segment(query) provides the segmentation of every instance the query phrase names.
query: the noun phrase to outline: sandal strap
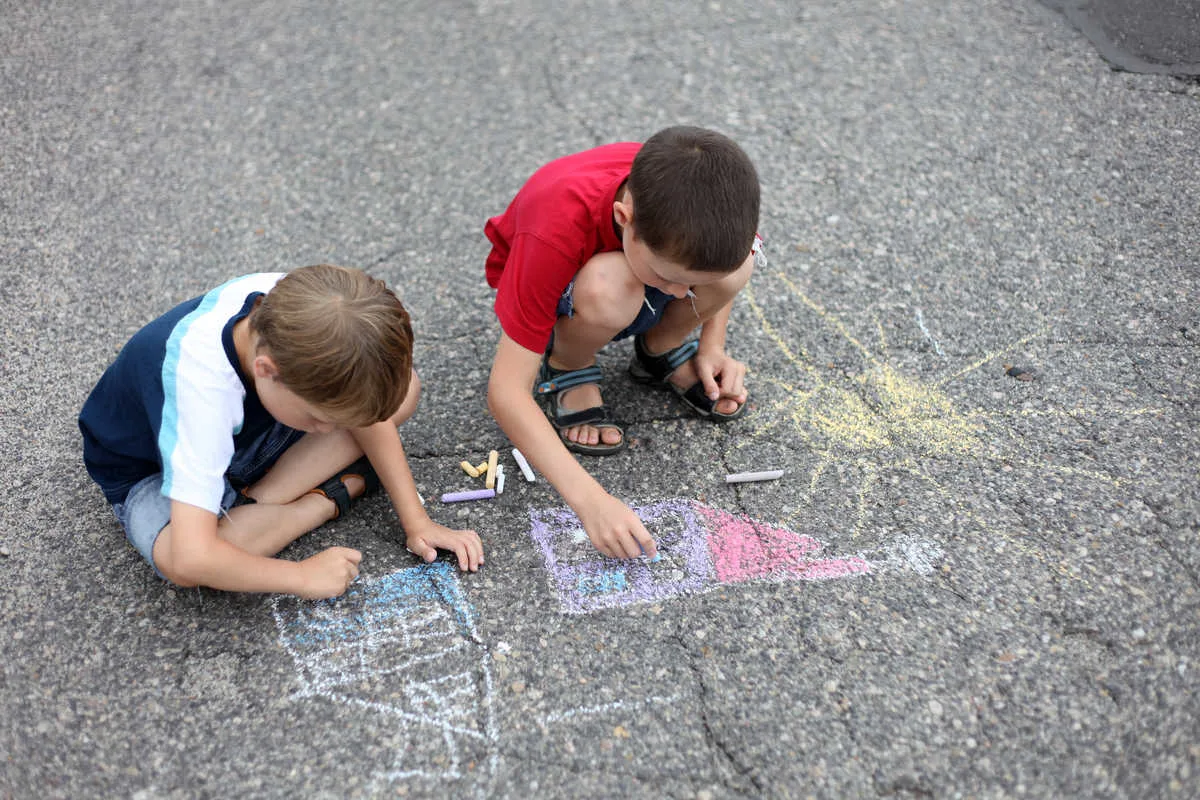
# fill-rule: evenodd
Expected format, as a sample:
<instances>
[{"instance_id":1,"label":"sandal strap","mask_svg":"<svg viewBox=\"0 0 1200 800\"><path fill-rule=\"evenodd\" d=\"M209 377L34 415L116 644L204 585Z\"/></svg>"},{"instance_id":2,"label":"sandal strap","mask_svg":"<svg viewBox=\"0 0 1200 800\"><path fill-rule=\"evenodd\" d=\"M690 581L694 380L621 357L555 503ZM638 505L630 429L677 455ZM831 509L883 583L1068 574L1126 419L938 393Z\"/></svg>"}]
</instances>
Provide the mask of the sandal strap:
<instances>
[{"instance_id":1,"label":"sandal strap","mask_svg":"<svg viewBox=\"0 0 1200 800\"><path fill-rule=\"evenodd\" d=\"M559 429L588 424L597 427L619 427L616 423L610 408L606 405L602 404L577 411L560 414L556 413L555 424Z\"/></svg>"},{"instance_id":2,"label":"sandal strap","mask_svg":"<svg viewBox=\"0 0 1200 800\"><path fill-rule=\"evenodd\" d=\"M601 382L603 375L602 370L595 364L581 369L573 370L559 370L550 366L547 359L543 359L542 365L534 391L539 395L562 391L577 386Z\"/></svg>"},{"instance_id":3,"label":"sandal strap","mask_svg":"<svg viewBox=\"0 0 1200 800\"><path fill-rule=\"evenodd\" d=\"M341 472L323 482L309 492L319 494L335 503L337 513L333 519L340 519L349 511L352 501L347 488L341 480Z\"/></svg>"},{"instance_id":4,"label":"sandal strap","mask_svg":"<svg viewBox=\"0 0 1200 800\"><path fill-rule=\"evenodd\" d=\"M646 348L643 335L639 334L634 338L635 355L641 365L654 380L661 382L665 381L675 370L694 356L698 350L699 346L698 340L692 339L677 347L659 354L651 354Z\"/></svg>"},{"instance_id":5,"label":"sandal strap","mask_svg":"<svg viewBox=\"0 0 1200 800\"><path fill-rule=\"evenodd\" d=\"M354 462L310 491L324 496L335 503L337 513L334 519L339 519L348 512L356 498L351 497L344 481L347 477L356 476L363 480L365 485L364 492L358 497L364 497L380 487L380 480L368 458L364 455Z\"/></svg>"},{"instance_id":6,"label":"sandal strap","mask_svg":"<svg viewBox=\"0 0 1200 800\"><path fill-rule=\"evenodd\" d=\"M713 400L705 393L703 385L699 380L679 395L690 406L703 416L713 414L717 402Z\"/></svg>"}]
</instances>

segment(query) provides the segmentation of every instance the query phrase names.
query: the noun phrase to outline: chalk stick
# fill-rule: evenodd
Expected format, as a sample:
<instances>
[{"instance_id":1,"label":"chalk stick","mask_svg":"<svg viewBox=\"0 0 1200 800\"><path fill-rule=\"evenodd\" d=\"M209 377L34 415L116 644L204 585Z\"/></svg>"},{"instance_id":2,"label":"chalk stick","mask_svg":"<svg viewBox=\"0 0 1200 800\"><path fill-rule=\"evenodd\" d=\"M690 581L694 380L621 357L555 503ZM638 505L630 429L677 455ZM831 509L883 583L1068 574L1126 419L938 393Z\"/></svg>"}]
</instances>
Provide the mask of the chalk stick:
<instances>
[{"instance_id":1,"label":"chalk stick","mask_svg":"<svg viewBox=\"0 0 1200 800\"><path fill-rule=\"evenodd\" d=\"M534 482L535 478L534 474L529 464L523 454L517 449L513 447L512 454L523 474L527 482Z\"/></svg>"},{"instance_id":2,"label":"chalk stick","mask_svg":"<svg viewBox=\"0 0 1200 800\"><path fill-rule=\"evenodd\" d=\"M725 479L725 483L736 483L761 481L778 479L784 474L784 470L770 470L772 471L750 472L728 474Z\"/></svg>"},{"instance_id":3,"label":"chalk stick","mask_svg":"<svg viewBox=\"0 0 1200 800\"><path fill-rule=\"evenodd\" d=\"M498 451L493 449L489 452L486 470L486 478L485 485L487 489L495 489L496 471L498 463Z\"/></svg>"},{"instance_id":4,"label":"chalk stick","mask_svg":"<svg viewBox=\"0 0 1200 800\"><path fill-rule=\"evenodd\" d=\"M504 492L505 478L505 472L502 465L498 465L496 472L496 492L498 496Z\"/></svg>"},{"instance_id":5,"label":"chalk stick","mask_svg":"<svg viewBox=\"0 0 1200 800\"><path fill-rule=\"evenodd\" d=\"M441 502L446 503L494 498L496 495L495 489L481 489L476 490L446 493L441 496Z\"/></svg>"},{"instance_id":6,"label":"chalk stick","mask_svg":"<svg viewBox=\"0 0 1200 800\"><path fill-rule=\"evenodd\" d=\"M477 468L464 459L460 464L461 469L472 478L477 478L480 474Z\"/></svg>"},{"instance_id":7,"label":"chalk stick","mask_svg":"<svg viewBox=\"0 0 1200 800\"><path fill-rule=\"evenodd\" d=\"M483 461L476 465L475 468L479 476L485 475L487 470L487 461Z\"/></svg>"}]
</instances>

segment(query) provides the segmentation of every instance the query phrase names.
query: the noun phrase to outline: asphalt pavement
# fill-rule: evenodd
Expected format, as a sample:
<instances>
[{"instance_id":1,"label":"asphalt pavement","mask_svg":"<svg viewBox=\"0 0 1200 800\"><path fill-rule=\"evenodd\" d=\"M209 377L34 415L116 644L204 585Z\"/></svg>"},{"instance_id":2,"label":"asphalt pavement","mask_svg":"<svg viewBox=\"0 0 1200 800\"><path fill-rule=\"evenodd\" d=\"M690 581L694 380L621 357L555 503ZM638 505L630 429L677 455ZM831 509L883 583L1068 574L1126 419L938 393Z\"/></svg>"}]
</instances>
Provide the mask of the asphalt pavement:
<instances>
[{"instance_id":1,"label":"asphalt pavement","mask_svg":"<svg viewBox=\"0 0 1200 800\"><path fill-rule=\"evenodd\" d=\"M1059 10L1092 41L1104 58L1117 68L1142 73L1153 73L1195 77L1200 76L1200 6L1192 0L1042 0L1049 6Z\"/></svg>"},{"instance_id":2,"label":"asphalt pavement","mask_svg":"<svg viewBox=\"0 0 1200 800\"><path fill-rule=\"evenodd\" d=\"M85 2L4 3L0 39L0 447L8 456L0 481L0 798L392 797L894 797L1183 798L1200 796L1200 378L1200 152L1200 86L1193 80L1115 70L1063 16L1034 0L710 3L440 2ZM364 267L396 286L414 315L423 405L401 434L432 517L481 532L488 561L480 573L460 576L451 560L416 564L385 499L375 496L284 552L299 559L336 543L364 551L362 580L336 603L170 588L130 548L82 465L75 416L92 385L132 331L166 309L235 275L327 261ZM733 308L728 349L750 365L751 415L721 428L687 416L667 393L649 393L627 378L628 343L602 352L606 394L634 439L626 454L587 463L612 492L636 507L664 547L661 562L599 560L544 479L524 482L484 404L487 373L498 333L483 275L483 224L545 160L605 142L642 138L676 122L711 126L738 140L760 167L768 261ZM442 505L441 492L476 487L456 466L496 448L509 468L505 493L494 501ZM783 468L778 481L726 485L727 472Z\"/></svg>"}]
</instances>

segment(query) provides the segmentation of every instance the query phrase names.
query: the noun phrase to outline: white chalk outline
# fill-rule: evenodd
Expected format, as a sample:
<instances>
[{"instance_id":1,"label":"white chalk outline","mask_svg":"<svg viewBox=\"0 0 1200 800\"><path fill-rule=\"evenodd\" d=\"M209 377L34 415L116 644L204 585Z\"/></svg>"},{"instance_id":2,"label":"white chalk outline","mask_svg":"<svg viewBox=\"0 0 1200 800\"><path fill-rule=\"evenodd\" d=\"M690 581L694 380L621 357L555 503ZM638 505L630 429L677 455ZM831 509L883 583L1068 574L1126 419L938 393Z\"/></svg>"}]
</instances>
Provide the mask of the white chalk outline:
<instances>
[{"instance_id":1,"label":"white chalk outline","mask_svg":"<svg viewBox=\"0 0 1200 800\"><path fill-rule=\"evenodd\" d=\"M486 797L499 765L498 731L495 718L495 693L490 654L485 647L452 566L441 561L366 580L354 588L366 596L372 585L415 577L412 573L426 572L434 596L414 595L425 613L408 616L392 602L385 608L372 608L366 603L353 606L332 601L313 603L276 597L270 600L281 646L293 659L301 686L294 699L318 698L381 714L399 722L406 739L413 740L421 727L441 736L448 764L440 768L405 768L398 753L391 766L372 775L370 790L377 793L393 781L408 778L455 779L464 777L460 739L484 743L487 753L484 780L475 787L474 794ZM479 648L479 658L472 668L426 680L408 679L400 686L401 700L391 704L346 694L342 688L363 679L385 677L463 650L472 644ZM296 626L313 628L315 638L327 638L309 653L297 646ZM345 627L355 633L352 639L325 636L321 620ZM416 645L449 638L448 646L410 656L405 653ZM280 601L292 601L304 615L285 621ZM394 664L381 667L375 657L385 651L398 659ZM480 683L482 691L475 704L470 703ZM390 625L385 630L372 627L380 624Z\"/></svg>"}]
</instances>

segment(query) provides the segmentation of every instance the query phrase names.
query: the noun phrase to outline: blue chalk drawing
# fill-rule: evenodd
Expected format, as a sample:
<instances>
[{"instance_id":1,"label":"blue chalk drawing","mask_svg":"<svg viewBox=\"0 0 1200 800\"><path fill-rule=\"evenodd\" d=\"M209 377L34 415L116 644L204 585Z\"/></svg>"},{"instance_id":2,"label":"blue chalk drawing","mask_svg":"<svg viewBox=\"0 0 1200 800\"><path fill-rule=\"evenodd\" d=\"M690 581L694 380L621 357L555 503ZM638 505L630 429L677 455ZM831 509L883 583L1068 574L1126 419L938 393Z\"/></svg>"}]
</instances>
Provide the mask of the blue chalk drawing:
<instances>
[{"instance_id":1,"label":"blue chalk drawing","mask_svg":"<svg viewBox=\"0 0 1200 800\"><path fill-rule=\"evenodd\" d=\"M482 793L496 772L498 753L490 656L477 631L474 611L464 597L454 566L437 561L377 578L360 580L341 598L314 602L282 597L271 600L280 643L294 661L300 686L296 699L319 698L383 715L397 723L405 743L396 749L393 763L372 777L372 791L381 791L394 782L428 778L444 789L448 780L466 777ZM414 752L437 763L412 762ZM441 742L437 752L429 758L430 742Z\"/></svg>"},{"instance_id":2,"label":"blue chalk drawing","mask_svg":"<svg viewBox=\"0 0 1200 800\"><path fill-rule=\"evenodd\" d=\"M627 577L624 570L615 570L611 572L592 575L583 575L578 577L577 590L580 594L587 595L602 594L614 592L624 592L628 587Z\"/></svg>"}]
</instances>

